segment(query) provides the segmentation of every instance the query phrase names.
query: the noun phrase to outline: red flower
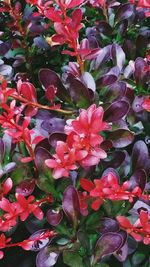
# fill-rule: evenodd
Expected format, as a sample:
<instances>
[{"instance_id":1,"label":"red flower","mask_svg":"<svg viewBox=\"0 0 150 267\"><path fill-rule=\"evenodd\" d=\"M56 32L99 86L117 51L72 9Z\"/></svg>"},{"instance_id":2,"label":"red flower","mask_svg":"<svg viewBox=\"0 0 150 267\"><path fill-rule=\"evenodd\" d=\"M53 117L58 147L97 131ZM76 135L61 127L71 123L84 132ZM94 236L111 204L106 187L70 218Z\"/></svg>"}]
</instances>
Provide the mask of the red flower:
<instances>
[{"instance_id":1,"label":"red flower","mask_svg":"<svg viewBox=\"0 0 150 267\"><path fill-rule=\"evenodd\" d=\"M86 134L84 135L91 134L96 134L100 132L101 131L110 129L110 128L107 123L103 121L103 119L104 111L102 107L98 107L97 109L95 104L93 104L86 110L82 109L79 116L74 120L72 120L71 125L69 125L65 127L66 133L71 133L69 132L73 131L78 134Z\"/></svg>"},{"instance_id":2,"label":"red flower","mask_svg":"<svg viewBox=\"0 0 150 267\"><path fill-rule=\"evenodd\" d=\"M150 243L150 217L147 211L143 210L141 210L139 216L139 217L136 222L132 225L128 219L124 216L117 216L117 219L120 225L120 227L127 231L137 242L138 240L138 242L143 240L143 243L147 245L149 245Z\"/></svg>"},{"instance_id":3,"label":"red flower","mask_svg":"<svg viewBox=\"0 0 150 267\"><path fill-rule=\"evenodd\" d=\"M86 1L84 0L56 0L56 1L61 8L64 9L65 8L66 9L73 8L80 5Z\"/></svg>"},{"instance_id":4,"label":"red flower","mask_svg":"<svg viewBox=\"0 0 150 267\"><path fill-rule=\"evenodd\" d=\"M20 215L19 213L21 221L25 221L30 214L33 213L36 218L40 220L43 218L43 213L41 209L39 207L38 203L35 202L34 200L35 200L34 196L30 196L26 199L24 196L17 194L16 195L17 202L20 206Z\"/></svg>"},{"instance_id":5,"label":"red flower","mask_svg":"<svg viewBox=\"0 0 150 267\"><path fill-rule=\"evenodd\" d=\"M66 142L58 141L56 148L56 154L53 155L53 159L47 159L45 162L48 167L53 169L53 176L57 179L63 177L63 176L68 177L71 170L75 170L78 164L84 167L92 166L98 164L101 159L106 158L107 155L105 151L100 148L100 144L102 143L103 139L98 133L103 130L109 129L108 124L103 121L103 116L104 112L101 107L97 108L96 109L96 105L92 105L88 110L81 110L80 116L75 119L71 121L70 125L66 126L65 130L68 135Z\"/></svg>"},{"instance_id":6,"label":"red flower","mask_svg":"<svg viewBox=\"0 0 150 267\"><path fill-rule=\"evenodd\" d=\"M129 2L133 4L137 4L138 7L149 8L150 7L150 3L149 0L137 0L139 1L135 0L129 0Z\"/></svg>"},{"instance_id":7,"label":"red flower","mask_svg":"<svg viewBox=\"0 0 150 267\"><path fill-rule=\"evenodd\" d=\"M90 3L94 6L98 6L99 8L99 6L103 8L106 6L106 0L90 0Z\"/></svg>"},{"instance_id":8,"label":"red flower","mask_svg":"<svg viewBox=\"0 0 150 267\"><path fill-rule=\"evenodd\" d=\"M76 151L85 151L85 157L79 160L80 165L84 167L95 165L99 163L100 159L106 158L107 155L105 151L98 146L102 143L103 139L104 138L99 135L99 132L105 130L109 129L107 122L103 122L103 116L104 112L102 107L98 107L97 109L95 103L88 108L88 110L81 110L80 116L68 123L71 124L67 126L66 125L65 130L68 135L67 142L69 146L70 147L74 147Z\"/></svg>"},{"instance_id":9,"label":"red flower","mask_svg":"<svg viewBox=\"0 0 150 267\"><path fill-rule=\"evenodd\" d=\"M13 185L12 180L11 178L7 178L2 185L2 188L0 190L0 196L3 197L7 195L10 191L11 190Z\"/></svg>"},{"instance_id":10,"label":"red flower","mask_svg":"<svg viewBox=\"0 0 150 267\"><path fill-rule=\"evenodd\" d=\"M11 240L11 238L5 238L7 237L3 234L1 234L0 237L0 249L2 249L6 247L7 246L7 242L8 244ZM4 255L3 251L0 251L0 259L2 259Z\"/></svg>"},{"instance_id":11,"label":"red flower","mask_svg":"<svg viewBox=\"0 0 150 267\"><path fill-rule=\"evenodd\" d=\"M132 192L128 191L128 182L126 182L122 185L123 186L119 185L118 178L112 173L108 173L108 174L100 179L95 179L93 183L85 179L80 179L80 184L83 189L89 192L91 198L95 198L95 199L92 203L92 209L97 210L98 210L101 205L105 199L115 200L129 200L131 203L133 200L133 198L137 197L142 196L141 192L142 193L140 188L139 187L135 187Z\"/></svg>"},{"instance_id":12,"label":"red flower","mask_svg":"<svg viewBox=\"0 0 150 267\"><path fill-rule=\"evenodd\" d=\"M56 179L60 178L64 176L64 177L68 177L69 176L69 172L70 170L74 170L78 167L75 164L75 157L74 150L69 149L66 143L62 142L63 141L58 141L57 144L56 150L56 154L53 155L54 159L48 159L45 161L46 165L50 168L53 168L53 177Z\"/></svg>"},{"instance_id":13,"label":"red flower","mask_svg":"<svg viewBox=\"0 0 150 267\"><path fill-rule=\"evenodd\" d=\"M145 98L143 104L142 105L143 109L148 110L146 111L150 112L150 98Z\"/></svg>"},{"instance_id":14,"label":"red flower","mask_svg":"<svg viewBox=\"0 0 150 267\"><path fill-rule=\"evenodd\" d=\"M20 212L20 205L16 202L11 203L9 200L3 197L0 202L0 208L5 212L6 212L3 216L2 218L1 216L0 225L0 231L7 231L11 229L11 227L15 226L17 221L18 215Z\"/></svg>"}]
</instances>

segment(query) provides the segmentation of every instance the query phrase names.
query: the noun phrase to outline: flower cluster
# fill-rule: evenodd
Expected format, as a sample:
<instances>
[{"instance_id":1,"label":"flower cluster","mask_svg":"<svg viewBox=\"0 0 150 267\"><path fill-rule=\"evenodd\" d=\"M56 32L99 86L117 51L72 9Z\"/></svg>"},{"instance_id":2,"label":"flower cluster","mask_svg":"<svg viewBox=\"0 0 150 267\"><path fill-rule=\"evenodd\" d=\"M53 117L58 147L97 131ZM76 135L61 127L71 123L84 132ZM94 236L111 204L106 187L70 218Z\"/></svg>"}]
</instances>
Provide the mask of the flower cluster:
<instances>
[{"instance_id":1,"label":"flower cluster","mask_svg":"<svg viewBox=\"0 0 150 267\"><path fill-rule=\"evenodd\" d=\"M33 213L35 217L39 219L40 221L43 217L43 213L42 210L38 206L44 202L48 202L46 201L52 202L52 198L47 198L39 201L35 201L35 197L33 196L32 195L27 198L24 197L24 196L16 194L16 202L11 202L7 199L4 196L0 201L0 206L1 210L5 213L1 216L0 221L0 230L4 232L9 230L16 225L19 217L21 221L25 221L29 215Z\"/></svg>"},{"instance_id":2,"label":"flower cluster","mask_svg":"<svg viewBox=\"0 0 150 267\"><path fill-rule=\"evenodd\" d=\"M98 210L105 200L108 199L113 201L124 200L128 200L129 202L133 202L134 198L141 197L142 197L142 192L138 185L133 190L129 190L129 182L127 181L120 185L117 177L112 173L108 173L105 177L104 175L101 179L94 179L94 183L88 180L89 179L81 178L80 180L80 184L83 189L88 192L89 192L90 199L94 199L91 206L93 210ZM89 199L89 197L86 198Z\"/></svg>"},{"instance_id":3,"label":"flower cluster","mask_svg":"<svg viewBox=\"0 0 150 267\"><path fill-rule=\"evenodd\" d=\"M104 112L101 106L97 108L95 104L91 106L87 110L81 110L80 115L75 120L69 121L69 125L65 126L65 131L67 135L67 139L66 142L58 141L56 148L56 154L53 155L54 159L47 159L45 162L48 167L53 169L53 177L56 179L63 177L63 176L68 177L69 175L69 171L77 169L77 164L79 164L84 168L98 164L100 160L106 158L107 156L106 152L100 148L100 145L103 141L103 137L99 135L99 132L109 129L109 127L107 123L103 121L103 116Z\"/></svg>"}]
</instances>

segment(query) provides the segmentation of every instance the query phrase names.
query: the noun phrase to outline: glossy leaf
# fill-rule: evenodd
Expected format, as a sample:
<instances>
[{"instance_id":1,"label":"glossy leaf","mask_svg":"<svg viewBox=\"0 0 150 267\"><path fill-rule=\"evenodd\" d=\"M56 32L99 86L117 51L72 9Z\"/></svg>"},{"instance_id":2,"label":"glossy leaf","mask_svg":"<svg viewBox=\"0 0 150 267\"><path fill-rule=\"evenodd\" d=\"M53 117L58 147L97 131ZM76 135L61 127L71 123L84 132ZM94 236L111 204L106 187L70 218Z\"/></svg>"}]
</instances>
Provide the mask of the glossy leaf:
<instances>
[{"instance_id":1,"label":"glossy leaf","mask_svg":"<svg viewBox=\"0 0 150 267\"><path fill-rule=\"evenodd\" d=\"M106 121L111 122L117 121L127 114L129 110L129 106L128 102L124 101L119 101L115 102L109 106L107 110L105 111L104 118Z\"/></svg>"},{"instance_id":2,"label":"glossy leaf","mask_svg":"<svg viewBox=\"0 0 150 267\"><path fill-rule=\"evenodd\" d=\"M73 186L68 186L64 192L63 197L62 206L63 210L68 218L76 225L79 217L80 211L79 201L78 194L76 190Z\"/></svg>"},{"instance_id":3,"label":"glossy leaf","mask_svg":"<svg viewBox=\"0 0 150 267\"><path fill-rule=\"evenodd\" d=\"M46 214L46 217L49 224L53 226L57 226L61 221L63 217L63 213L60 209L60 211L56 211L51 209L49 209Z\"/></svg>"},{"instance_id":4,"label":"glossy leaf","mask_svg":"<svg viewBox=\"0 0 150 267\"><path fill-rule=\"evenodd\" d=\"M141 189L143 191L145 187L146 183L147 177L146 173L144 169L139 169L135 170L135 171L131 177L129 181L129 186L130 190L132 190L137 186L139 186Z\"/></svg>"},{"instance_id":5,"label":"glossy leaf","mask_svg":"<svg viewBox=\"0 0 150 267\"><path fill-rule=\"evenodd\" d=\"M37 254L36 259L36 266L39 267L50 267L55 265L59 256L59 253L53 252L49 252L48 247L46 247L43 249Z\"/></svg>"},{"instance_id":6,"label":"glossy leaf","mask_svg":"<svg viewBox=\"0 0 150 267\"><path fill-rule=\"evenodd\" d=\"M134 9L134 5L128 3L128 4L121 5L118 9L116 15L115 19L119 22L123 20L129 19L130 17L134 15L135 10Z\"/></svg>"},{"instance_id":7,"label":"glossy leaf","mask_svg":"<svg viewBox=\"0 0 150 267\"><path fill-rule=\"evenodd\" d=\"M57 144L57 141L64 141L65 143L67 136L65 133L57 132L53 132L55 133L50 134L49 139L48 139L51 146L55 148L56 148Z\"/></svg>"},{"instance_id":8,"label":"glossy leaf","mask_svg":"<svg viewBox=\"0 0 150 267\"><path fill-rule=\"evenodd\" d=\"M144 141L140 140L141 141L137 141L134 145L132 152L132 171L135 171L137 169L146 169L144 170L149 171L150 169L150 164L148 148Z\"/></svg>"},{"instance_id":9,"label":"glossy leaf","mask_svg":"<svg viewBox=\"0 0 150 267\"><path fill-rule=\"evenodd\" d=\"M28 196L32 194L35 188L35 179L26 179L22 181L16 188L16 193L20 194L18 195Z\"/></svg>"},{"instance_id":10,"label":"glossy leaf","mask_svg":"<svg viewBox=\"0 0 150 267\"><path fill-rule=\"evenodd\" d=\"M91 101L90 100L90 94L88 89L81 81L77 79L72 75L70 75L67 80L67 81L69 84L69 90L72 100L76 103L78 107L87 108L89 105Z\"/></svg>"},{"instance_id":11,"label":"glossy leaf","mask_svg":"<svg viewBox=\"0 0 150 267\"><path fill-rule=\"evenodd\" d=\"M45 148L41 147L37 147L35 150L35 163L37 168L40 172L48 169L47 168L47 167L45 163L45 160L51 158L51 155L50 154Z\"/></svg>"},{"instance_id":12,"label":"glossy leaf","mask_svg":"<svg viewBox=\"0 0 150 267\"><path fill-rule=\"evenodd\" d=\"M55 86L53 87L57 88L57 92L56 94L60 99L65 101L70 102L70 97L67 91L63 85L58 75L53 71L49 69L48 69L44 68L46 69L41 69L39 72L39 78L40 82L46 91L49 86Z\"/></svg>"},{"instance_id":13,"label":"glossy leaf","mask_svg":"<svg viewBox=\"0 0 150 267\"><path fill-rule=\"evenodd\" d=\"M113 44L111 48L111 53L112 59L114 64L119 67L119 68L121 71L125 63L125 54L122 48L117 44Z\"/></svg>"},{"instance_id":14,"label":"glossy leaf","mask_svg":"<svg viewBox=\"0 0 150 267\"><path fill-rule=\"evenodd\" d=\"M117 221L113 219L105 217L100 220L101 225L99 229L99 231L103 233L103 234L109 232L117 232L119 229L119 225Z\"/></svg>"},{"instance_id":15,"label":"glossy leaf","mask_svg":"<svg viewBox=\"0 0 150 267\"><path fill-rule=\"evenodd\" d=\"M114 131L109 134L109 138L112 142L114 147L117 148L123 148L127 146L133 142L134 138L134 134L128 130L123 129L119 129Z\"/></svg>"},{"instance_id":16,"label":"glossy leaf","mask_svg":"<svg viewBox=\"0 0 150 267\"><path fill-rule=\"evenodd\" d=\"M122 245L123 241L123 239L121 235L117 233L110 232L102 235L98 240L96 244L94 255L94 261L95 263L105 256L113 253L119 249Z\"/></svg>"}]
</instances>

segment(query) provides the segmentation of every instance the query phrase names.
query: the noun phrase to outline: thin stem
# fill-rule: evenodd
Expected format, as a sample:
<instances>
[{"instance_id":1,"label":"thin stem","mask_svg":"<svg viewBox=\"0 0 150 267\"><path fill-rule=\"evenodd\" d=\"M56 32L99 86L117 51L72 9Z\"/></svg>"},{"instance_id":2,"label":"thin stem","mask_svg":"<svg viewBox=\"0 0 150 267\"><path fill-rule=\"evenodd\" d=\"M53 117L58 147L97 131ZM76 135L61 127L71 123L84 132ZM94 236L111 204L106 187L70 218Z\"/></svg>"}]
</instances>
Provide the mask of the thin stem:
<instances>
[{"instance_id":1,"label":"thin stem","mask_svg":"<svg viewBox=\"0 0 150 267\"><path fill-rule=\"evenodd\" d=\"M12 97L14 99L22 102L29 106L35 107L40 109L49 110L53 110L59 113L66 114L66 115L70 115L75 113L75 111L68 110L64 110L59 108L56 108L57 106L58 105L50 107L46 105L38 104L40 103L34 102L28 101L28 100L20 96L18 96L13 94L9 96Z\"/></svg>"}]
</instances>

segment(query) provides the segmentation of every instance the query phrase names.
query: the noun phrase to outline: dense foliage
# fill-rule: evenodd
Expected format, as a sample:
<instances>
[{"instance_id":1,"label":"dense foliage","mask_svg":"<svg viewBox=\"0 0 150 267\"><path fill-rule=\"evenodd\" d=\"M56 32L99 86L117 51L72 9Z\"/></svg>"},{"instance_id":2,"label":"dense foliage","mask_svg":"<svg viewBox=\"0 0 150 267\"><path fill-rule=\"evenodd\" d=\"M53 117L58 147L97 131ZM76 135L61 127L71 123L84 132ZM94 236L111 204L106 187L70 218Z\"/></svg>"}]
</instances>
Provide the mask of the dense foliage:
<instances>
[{"instance_id":1,"label":"dense foliage","mask_svg":"<svg viewBox=\"0 0 150 267\"><path fill-rule=\"evenodd\" d=\"M150 267L150 174L150 58L150 0L44 0L1 0L0 5L0 177L0 266L9 267L13 265L17 267L61 267L66 266L77 267Z\"/></svg>"}]
</instances>

